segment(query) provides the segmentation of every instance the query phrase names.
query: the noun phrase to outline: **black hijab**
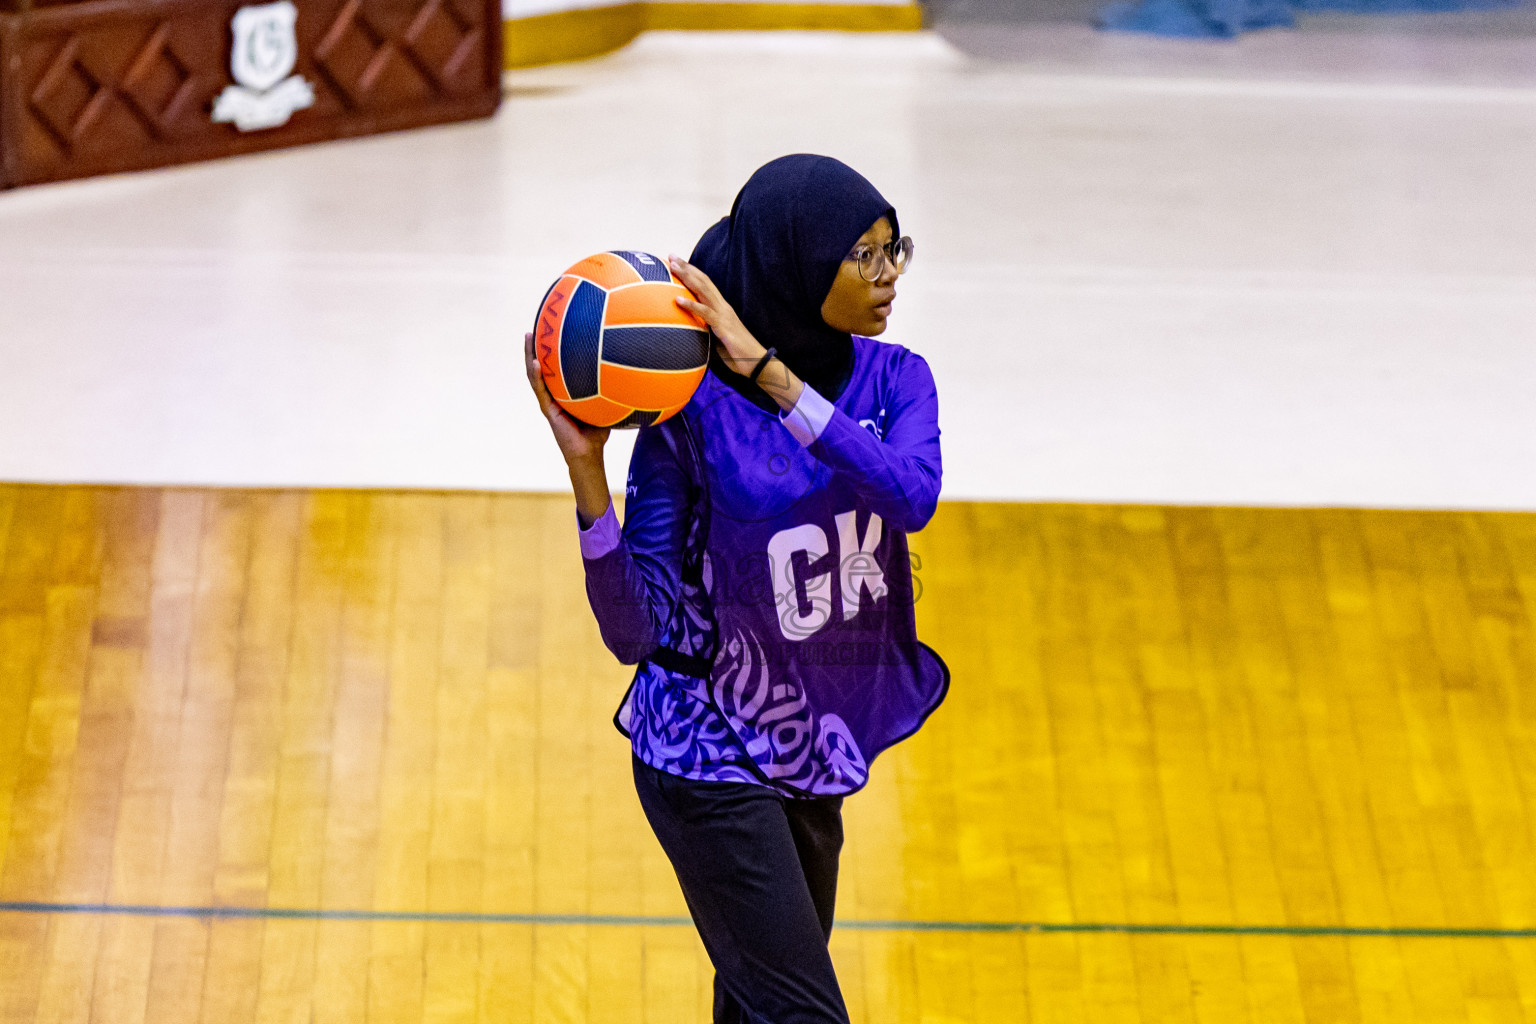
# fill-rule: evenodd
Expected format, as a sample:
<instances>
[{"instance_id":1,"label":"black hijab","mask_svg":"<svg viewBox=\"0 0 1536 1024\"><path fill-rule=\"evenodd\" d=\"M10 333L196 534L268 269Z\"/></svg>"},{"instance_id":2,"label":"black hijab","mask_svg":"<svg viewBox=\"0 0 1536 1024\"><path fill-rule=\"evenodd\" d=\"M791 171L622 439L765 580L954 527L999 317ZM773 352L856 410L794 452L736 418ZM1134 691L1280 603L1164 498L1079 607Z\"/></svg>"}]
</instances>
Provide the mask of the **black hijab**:
<instances>
[{"instance_id":1,"label":"black hijab","mask_svg":"<svg viewBox=\"0 0 1536 1024\"><path fill-rule=\"evenodd\" d=\"M705 231L689 259L709 276L755 338L766 347L773 347L784 364L827 399L836 399L850 377L853 353L852 336L826 325L820 310L844 259L861 236L883 215L897 228L895 210L865 178L835 158L796 153L773 160L755 171L737 195L730 214ZM777 411L777 406L759 387L727 367L712 348L710 370L739 393L767 411Z\"/></svg>"}]
</instances>

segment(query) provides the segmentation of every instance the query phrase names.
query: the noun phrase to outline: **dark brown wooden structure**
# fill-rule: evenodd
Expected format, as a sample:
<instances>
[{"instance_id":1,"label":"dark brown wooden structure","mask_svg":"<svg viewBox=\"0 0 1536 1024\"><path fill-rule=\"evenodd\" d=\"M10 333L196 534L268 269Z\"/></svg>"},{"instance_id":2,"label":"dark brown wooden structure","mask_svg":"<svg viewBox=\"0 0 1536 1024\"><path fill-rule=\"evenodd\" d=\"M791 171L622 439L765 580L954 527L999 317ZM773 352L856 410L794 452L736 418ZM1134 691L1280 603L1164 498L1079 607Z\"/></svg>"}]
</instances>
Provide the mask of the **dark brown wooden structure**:
<instances>
[{"instance_id":1,"label":"dark brown wooden structure","mask_svg":"<svg viewBox=\"0 0 1536 1024\"><path fill-rule=\"evenodd\" d=\"M490 115L499 104L502 61L500 0L296 0L297 73L313 87L313 104L280 127L249 131L212 120L215 99L231 83L232 20L237 11L259 0L0 0L0 188L150 167Z\"/></svg>"}]
</instances>

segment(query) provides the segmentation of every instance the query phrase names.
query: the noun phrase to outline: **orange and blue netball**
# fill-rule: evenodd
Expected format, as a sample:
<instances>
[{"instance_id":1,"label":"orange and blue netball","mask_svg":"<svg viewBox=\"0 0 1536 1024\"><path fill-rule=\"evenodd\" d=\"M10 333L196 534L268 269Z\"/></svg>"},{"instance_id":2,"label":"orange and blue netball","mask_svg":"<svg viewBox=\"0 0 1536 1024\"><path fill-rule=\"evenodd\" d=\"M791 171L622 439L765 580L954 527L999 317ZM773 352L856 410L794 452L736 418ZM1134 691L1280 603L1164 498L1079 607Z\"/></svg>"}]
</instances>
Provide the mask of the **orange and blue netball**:
<instances>
[{"instance_id":1,"label":"orange and blue netball","mask_svg":"<svg viewBox=\"0 0 1536 1024\"><path fill-rule=\"evenodd\" d=\"M675 303L677 296L693 297L658 256L636 251L612 251L595 254L573 265L553 283L541 303L534 331L535 350L544 380L554 400L574 418L596 427L633 428L662 422L683 409L702 380L710 353L708 325Z\"/></svg>"}]
</instances>

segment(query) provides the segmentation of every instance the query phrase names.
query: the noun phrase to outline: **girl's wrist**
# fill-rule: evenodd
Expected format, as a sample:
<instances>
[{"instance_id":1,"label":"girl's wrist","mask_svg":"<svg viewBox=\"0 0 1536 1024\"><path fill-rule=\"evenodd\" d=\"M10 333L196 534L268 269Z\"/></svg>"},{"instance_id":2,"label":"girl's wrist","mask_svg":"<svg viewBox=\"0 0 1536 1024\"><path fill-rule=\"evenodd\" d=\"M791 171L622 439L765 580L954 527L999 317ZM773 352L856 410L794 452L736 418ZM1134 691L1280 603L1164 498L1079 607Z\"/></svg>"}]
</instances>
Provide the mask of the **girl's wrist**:
<instances>
[{"instance_id":1,"label":"girl's wrist","mask_svg":"<svg viewBox=\"0 0 1536 1024\"><path fill-rule=\"evenodd\" d=\"M599 454L596 458L576 458L567 462L581 526L586 529L606 512L611 502L602 458Z\"/></svg>"},{"instance_id":2,"label":"girl's wrist","mask_svg":"<svg viewBox=\"0 0 1536 1024\"><path fill-rule=\"evenodd\" d=\"M763 386L763 381L776 357L776 349L764 349L760 355L752 363L746 374L749 382Z\"/></svg>"},{"instance_id":3,"label":"girl's wrist","mask_svg":"<svg viewBox=\"0 0 1536 1024\"><path fill-rule=\"evenodd\" d=\"M757 378L756 384L785 411L792 409L797 402L803 387L802 383L776 355L763 369Z\"/></svg>"},{"instance_id":4,"label":"girl's wrist","mask_svg":"<svg viewBox=\"0 0 1536 1024\"><path fill-rule=\"evenodd\" d=\"M730 355L727 359L727 364L732 371L742 376L748 376L767 351L766 347L755 343L752 352Z\"/></svg>"},{"instance_id":5,"label":"girl's wrist","mask_svg":"<svg viewBox=\"0 0 1536 1024\"><path fill-rule=\"evenodd\" d=\"M611 497L607 497L600 511L593 509L591 505L584 506L581 502L577 502L578 526L581 531L590 530L595 523L607 513L609 504L611 504Z\"/></svg>"},{"instance_id":6,"label":"girl's wrist","mask_svg":"<svg viewBox=\"0 0 1536 1024\"><path fill-rule=\"evenodd\" d=\"M579 499L584 495L607 494L607 483L604 463L600 455L594 458L578 458L567 461L568 475Z\"/></svg>"}]
</instances>

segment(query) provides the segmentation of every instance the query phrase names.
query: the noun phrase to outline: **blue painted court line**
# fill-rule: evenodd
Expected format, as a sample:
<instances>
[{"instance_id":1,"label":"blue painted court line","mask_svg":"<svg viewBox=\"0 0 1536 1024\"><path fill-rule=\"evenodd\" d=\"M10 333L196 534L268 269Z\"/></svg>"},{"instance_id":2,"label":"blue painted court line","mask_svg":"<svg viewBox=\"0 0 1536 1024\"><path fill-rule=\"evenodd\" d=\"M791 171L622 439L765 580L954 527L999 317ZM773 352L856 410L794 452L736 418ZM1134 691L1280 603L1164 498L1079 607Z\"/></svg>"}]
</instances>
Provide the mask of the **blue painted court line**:
<instances>
[{"instance_id":1,"label":"blue painted court line","mask_svg":"<svg viewBox=\"0 0 1536 1024\"><path fill-rule=\"evenodd\" d=\"M554 926L626 926L675 927L692 925L690 918L669 916L513 913L434 912L285 908L169 906L119 904L0 901L0 912L36 914L87 914L227 920L236 919L380 922L503 924ZM1536 939L1536 929L1408 927L1156 924L890 920L846 920L837 922L838 929L857 931L1076 934L1125 934L1323 937L1457 938Z\"/></svg>"}]
</instances>

